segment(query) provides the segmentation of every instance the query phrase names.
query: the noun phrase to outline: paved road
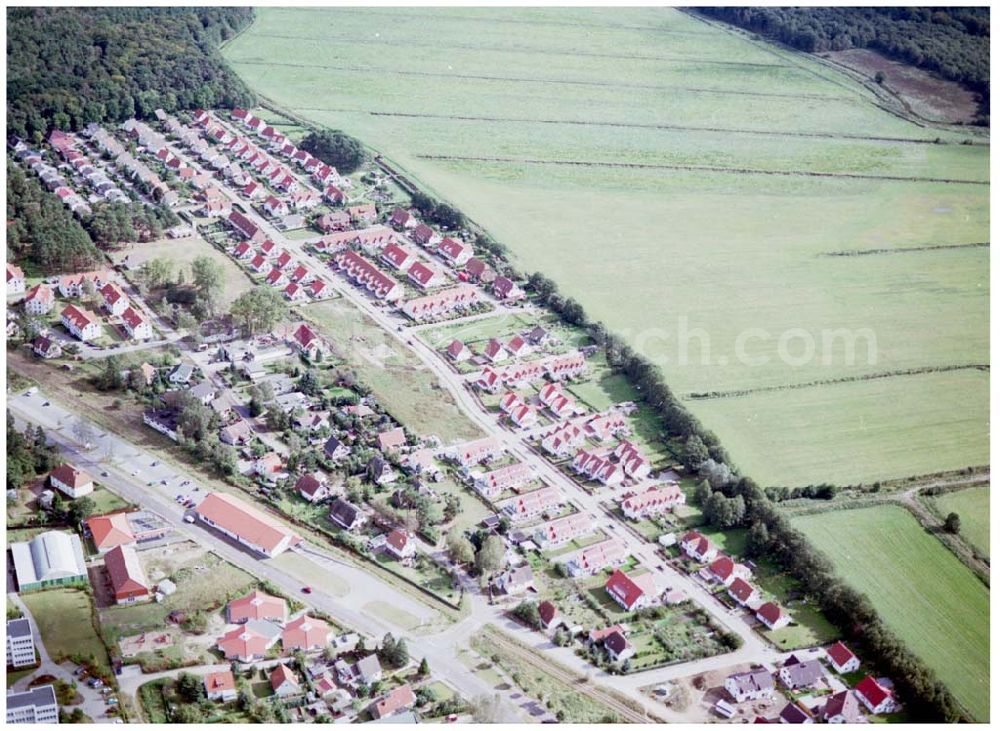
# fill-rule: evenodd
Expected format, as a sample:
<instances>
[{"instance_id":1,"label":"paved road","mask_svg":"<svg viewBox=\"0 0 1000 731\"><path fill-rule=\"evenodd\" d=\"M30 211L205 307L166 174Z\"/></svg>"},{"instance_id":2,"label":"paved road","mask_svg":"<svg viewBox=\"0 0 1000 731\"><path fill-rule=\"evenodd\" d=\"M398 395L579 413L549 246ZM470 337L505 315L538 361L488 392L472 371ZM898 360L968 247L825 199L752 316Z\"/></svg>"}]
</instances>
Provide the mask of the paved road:
<instances>
[{"instance_id":1,"label":"paved road","mask_svg":"<svg viewBox=\"0 0 1000 731\"><path fill-rule=\"evenodd\" d=\"M54 400L46 407L41 405L49 399L40 391L34 395L10 395L8 406L18 421L41 425L76 465L88 470L106 487L129 501L140 504L164 517L178 533L210 549L250 574L274 583L287 593L332 616L345 626L379 640L388 632L406 638L412 657L426 657L434 672L445 679L467 699L494 693L493 687L465 667L457 658L462 645L451 635L454 624L432 633L422 626L412 629L409 622L402 626L365 608L371 601L380 601L419 619L433 621L427 607L371 574L339 561L334 573L336 585L346 582L352 589L346 597L336 596L317 584L308 596L301 594L302 581L271 560L260 560L215 531L183 522L185 511L172 497L179 492L192 494L191 487L181 488L178 484L186 479L196 483L196 478L159 460L110 433L97 437L88 450L74 440L71 427L79 418ZM463 640L477 630L480 623L469 622L461 636ZM508 710L510 719L522 719L520 709L513 706ZM161 479L167 479L168 485L159 484ZM115 460L107 459L110 451Z\"/></svg>"}]
</instances>

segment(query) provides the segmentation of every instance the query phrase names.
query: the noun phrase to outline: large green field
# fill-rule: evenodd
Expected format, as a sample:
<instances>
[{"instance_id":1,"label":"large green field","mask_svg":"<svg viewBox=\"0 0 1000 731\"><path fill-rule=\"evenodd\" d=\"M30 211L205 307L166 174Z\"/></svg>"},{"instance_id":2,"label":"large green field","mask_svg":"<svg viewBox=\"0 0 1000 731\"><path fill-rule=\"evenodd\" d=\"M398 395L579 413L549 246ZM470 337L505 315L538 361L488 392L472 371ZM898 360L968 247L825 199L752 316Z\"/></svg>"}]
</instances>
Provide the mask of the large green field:
<instances>
[{"instance_id":1,"label":"large green field","mask_svg":"<svg viewBox=\"0 0 1000 731\"><path fill-rule=\"evenodd\" d=\"M932 499L943 517L954 511L961 517L961 535L986 556L990 556L990 504L989 487L982 486L949 493Z\"/></svg>"},{"instance_id":2,"label":"large green field","mask_svg":"<svg viewBox=\"0 0 1000 731\"><path fill-rule=\"evenodd\" d=\"M908 369L987 362L988 247L932 248L988 242L988 146L962 145L963 133L919 127L878 107L871 92L816 60L775 48L672 9L333 9L259 8L254 25L224 49L238 72L259 92L317 122L355 134L490 230L511 252L524 271L543 270L569 295L660 363L678 394L778 386ZM863 404L840 400L837 386L783 394L762 409L749 438L727 438L746 427L748 401L691 401L693 411L725 439L737 465L763 482L855 481L920 473L988 460L984 425L943 408L955 397L963 404L986 398L987 378L874 381L869 393L885 393L902 428L870 431ZM871 334L876 344L871 358L863 345L852 364L841 341L822 348L823 332L842 328ZM782 333L806 332L818 350L801 364L779 356ZM756 450L785 439L792 421L798 449ZM856 445L868 443L891 459L856 458ZM826 412L800 413L811 400L833 410L833 427ZM863 256L829 256L835 252L876 249L888 252ZM787 348L794 357L804 345L797 335Z\"/></svg>"},{"instance_id":3,"label":"large green field","mask_svg":"<svg viewBox=\"0 0 1000 731\"><path fill-rule=\"evenodd\" d=\"M828 512L795 518L793 522L830 558L847 581L868 595L889 627L897 633L917 655L934 668L956 697L978 720L987 721L989 714L989 592L961 562L938 541L924 531L907 511L900 507L881 506L872 508Z\"/></svg>"}]
</instances>

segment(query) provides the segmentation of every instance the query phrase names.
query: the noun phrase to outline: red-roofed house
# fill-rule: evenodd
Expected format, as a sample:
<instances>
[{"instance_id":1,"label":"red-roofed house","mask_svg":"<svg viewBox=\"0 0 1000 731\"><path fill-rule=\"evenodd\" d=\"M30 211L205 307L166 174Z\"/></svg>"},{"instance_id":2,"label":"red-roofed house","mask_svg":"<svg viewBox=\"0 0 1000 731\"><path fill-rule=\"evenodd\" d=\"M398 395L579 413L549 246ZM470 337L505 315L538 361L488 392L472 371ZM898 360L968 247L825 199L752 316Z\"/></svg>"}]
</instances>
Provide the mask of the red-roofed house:
<instances>
[{"instance_id":1,"label":"red-roofed house","mask_svg":"<svg viewBox=\"0 0 1000 731\"><path fill-rule=\"evenodd\" d=\"M618 662L622 662L634 656L636 651L634 646L629 641L620 631L610 633L605 639L603 643L611 660Z\"/></svg>"},{"instance_id":2,"label":"red-roofed house","mask_svg":"<svg viewBox=\"0 0 1000 731\"><path fill-rule=\"evenodd\" d=\"M398 427L379 433L376 438L378 449L384 454L394 451L398 451L402 447L406 445L406 436L403 427Z\"/></svg>"},{"instance_id":3,"label":"red-roofed house","mask_svg":"<svg viewBox=\"0 0 1000 731\"><path fill-rule=\"evenodd\" d=\"M251 620L266 620L284 624L287 618L287 606L284 599L272 596L260 590L255 590L247 595L231 601L227 606L227 622L235 624L241 624Z\"/></svg>"},{"instance_id":4,"label":"red-roofed house","mask_svg":"<svg viewBox=\"0 0 1000 731\"><path fill-rule=\"evenodd\" d=\"M25 291L26 284L23 271L20 267L8 262L6 268L7 294L19 294Z\"/></svg>"},{"instance_id":5,"label":"red-roofed house","mask_svg":"<svg viewBox=\"0 0 1000 731\"><path fill-rule=\"evenodd\" d=\"M416 547L415 540L408 532L397 529L390 532L386 537L386 550L398 560L404 560L412 557L416 552Z\"/></svg>"},{"instance_id":6,"label":"red-roofed house","mask_svg":"<svg viewBox=\"0 0 1000 731\"><path fill-rule=\"evenodd\" d=\"M278 663L271 672L269 677L271 686L275 695L283 698L300 694L302 690L301 686L294 672L290 670L286 664L282 663Z\"/></svg>"},{"instance_id":7,"label":"red-roofed house","mask_svg":"<svg viewBox=\"0 0 1000 731\"><path fill-rule=\"evenodd\" d=\"M379 259L387 265L399 271L407 270L415 261L415 257L411 252L396 244L389 244L383 250Z\"/></svg>"},{"instance_id":8,"label":"red-roofed house","mask_svg":"<svg viewBox=\"0 0 1000 731\"><path fill-rule=\"evenodd\" d=\"M242 241L233 249L233 256L239 260L244 260L252 258L254 254L253 248L250 242L246 241Z\"/></svg>"},{"instance_id":9,"label":"red-roofed house","mask_svg":"<svg viewBox=\"0 0 1000 731\"><path fill-rule=\"evenodd\" d=\"M122 314L122 323L124 328L131 338L135 340L145 340L153 337L153 330L151 325L134 307L128 307Z\"/></svg>"},{"instance_id":10,"label":"red-roofed house","mask_svg":"<svg viewBox=\"0 0 1000 731\"><path fill-rule=\"evenodd\" d=\"M288 623L282 633L282 645L286 651L300 649L305 651L322 648L329 643L333 633L329 625L321 620L307 615L303 615Z\"/></svg>"},{"instance_id":11,"label":"red-roofed house","mask_svg":"<svg viewBox=\"0 0 1000 731\"><path fill-rule=\"evenodd\" d=\"M296 481L295 490L306 500L313 503L318 502L330 496L331 492L329 486L329 482L322 473L305 473Z\"/></svg>"},{"instance_id":12,"label":"red-roofed house","mask_svg":"<svg viewBox=\"0 0 1000 731\"><path fill-rule=\"evenodd\" d=\"M756 614L757 618L770 629L774 630L782 628L790 623L790 616L778 605L772 602L767 602L759 607Z\"/></svg>"},{"instance_id":13,"label":"red-roofed house","mask_svg":"<svg viewBox=\"0 0 1000 731\"><path fill-rule=\"evenodd\" d=\"M826 653L831 666L839 673L843 674L857 671L860 666L860 659L841 641L838 642L826 649Z\"/></svg>"},{"instance_id":14,"label":"red-roofed house","mask_svg":"<svg viewBox=\"0 0 1000 731\"><path fill-rule=\"evenodd\" d=\"M472 354L471 350L460 340L456 339L450 343L446 351L449 358L456 362L463 362L471 358Z\"/></svg>"},{"instance_id":15,"label":"red-roofed house","mask_svg":"<svg viewBox=\"0 0 1000 731\"><path fill-rule=\"evenodd\" d=\"M80 470L69 464L64 463L56 467L49 475L49 482L52 487L59 490L69 497L75 499L91 493L94 488L93 478L84 471Z\"/></svg>"},{"instance_id":16,"label":"red-roofed house","mask_svg":"<svg viewBox=\"0 0 1000 731\"><path fill-rule=\"evenodd\" d=\"M296 302L304 300L308 297L305 289L295 282L291 282L283 289L283 294L286 299L292 302Z\"/></svg>"},{"instance_id":17,"label":"red-roofed house","mask_svg":"<svg viewBox=\"0 0 1000 731\"><path fill-rule=\"evenodd\" d=\"M525 298L525 293L512 280L504 276L499 276L493 281L492 290L497 299L515 301Z\"/></svg>"},{"instance_id":18,"label":"red-roofed house","mask_svg":"<svg viewBox=\"0 0 1000 731\"><path fill-rule=\"evenodd\" d=\"M710 563L707 568L710 580L714 581L728 587L738 578L746 580L750 577L751 572L747 567L734 561L731 557L724 555L720 555Z\"/></svg>"},{"instance_id":19,"label":"red-roofed house","mask_svg":"<svg viewBox=\"0 0 1000 731\"><path fill-rule=\"evenodd\" d=\"M264 255L258 252L252 259L249 264L249 266L255 273L261 273L270 266L270 263Z\"/></svg>"},{"instance_id":20,"label":"red-roofed house","mask_svg":"<svg viewBox=\"0 0 1000 731\"><path fill-rule=\"evenodd\" d=\"M205 676L204 680L204 684L206 695L209 700L228 702L235 700L238 695L236 687L235 678L232 672L228 670L219 672L212 672Z\"/></svg>"},{"instance_id":21,"label":"red-roofed house","mask_svg":"<svg viewBox=\"0 0 1000 731\"><path fill-rule=\"evenodd\" d=\"M50 286L43 284L38 284L27 291L24 302L25 312L30 315L44 315L51 311L55 304L55 295L53 290Z\"/></svg>"},{"instance_id":22,"label":"red-roofed house","mask_svg":"<svg viewBox=\"0 0 1000 731\"><path fill-rule=\"evenodd\" d=\"M855 694L863 703L870 713L879 714L892 712L896 707L892 691L882 685L873 676L866 676L854 689Z\"/></svg>"},{"instance_id":23,"label":"red-roofed house","mask_svg":"<svg viewBox=\"0 0 1000 731\"><path fill-rule=\"evenodd\" d=\"M741 606L745 606L756 603L761 598L758 590L742 578L735 578L729 586L728 591L729 596Z\"/></svg>"},{"instance_id":24,"label":"red-roofed house","mask_svg":"<svg viewBox=\"0 0 1000 731\"><path fill-rule=\"evenodd\" d=\"M137 556L135 549L129 545L120 545L109 550L105 556L105 566L111 585L112 593L117 604L129 604L151 600L152 594L148 581Z\"/></svg>"},{"instance_id":25,"label":"red-roofed house","mask_svg":"<svg viewBox=\"0 0 1000 731\"><path fill-rule=\"evenodd\" d=\"M396 207L390 216L388 223L395 228L400 229L415 228L419 223L415 217L408 211L400 207Z\"/></svg>"},{"instance_id":26,"label":"red-roofed house","mask_svg":"<svg viewBox=\"0 0 1000 731\"><path fill-rule=\"evenodd\" d=\"M223 493L211 493L195 508L195 512L202 521L235 539L252 550L268 557L274 557L301 540L297 535L274 519L262 513L241 500Z\"/></svg>"},{"instance_id":27,"label":"red-roofed house","mask_svg":"<svg viewBox=\"0 0 1000 731\"><path fill-rule=\"evenodd\" d=\"M253 243L258 243L265 240L266 236L264 232L246 216L237 210L233 210L228 217L228 224L244 238L249 240Z\"/></svg>"},{"instance_id":28,"label":"red-roofed house","mask_svg":"<svg viewBox=\"0 0 1000 731\"><path fill-rule=\"evenodd\" d=\"M287 283L287 277L281 269L277 267L273 267L265 278L266 283L272 286L276 286L284 287Z\"/></svg>"},{"instance_id":29,"label":"red-roofed house","mask_svg":"<svg viewBox=\"0 0 1000 731\"><path fill-rule=\"evenodd\" d=\"M413 241L425 247L430 247L434 246L442 241L442 236L428 225L421 223L416 225L411 234Z\"/></svg>"},{"instance_id":30,"label":"red-roofed house","mask_svg":"<svg viewBox=\"0 0 1000 731\"><path fill-rule=\"evenodd\" d=\"M473 252L472 247L450 238L444 238L438 246L437 250L439 254L454 266L459 267L465 264L468 260L472 258Z\"/></svg>"},{"instance_id":31,"label":"red-roofed house","mask_svg":"<svg viewBox=\"0 0 1000 731\"><path fill-rule=\"evenodd\" d=\"M279 217L288 215L290 211L286 202L273 196L269 196L265 201L262 206L267 213L274 217Z\"/></svg>"},{"instance_id":32,"label":"red-roofed house","mask_svg":"<svg viewBox=\"0 0 1000 731\"><path fill-rule=\"evenodd\" d=\"M624 515L633 520L639 520L671 510L677 506L685 504L686 499L684 493L676 483L670 483L659 486L653 486L641 493L627 496L620 504Z\"/></svg>"},{"instance_id":33,"label":"red-roofed house","mask_svg":"<svg viewBox=\"0 0 1000 731\"><path fill-rule=\"evenodd\" d=\"M690 531L683 536L679 542L680 547L689 557L702 562L706 562L714 559L718 552L708 539L697 531Z\"/></svg>"},{"instance_id":34,"label":"red-roofed house","mask_svg":"<svg viewBox=\"0 0 1000 731\"><path fill-rule=\"evenodd\" d=\"M70 304L61 312L61 322L71 334L84 342L97 339L101 336L102 330L98 317L87 309Z\"/></svg>"},{"instance_id":35,"label":"red-roofed house","mask_svg":"<svg viewBox=\"0 0 1000 731\"><path fill-rule=\"evenodd\" d=\"M417 261L410 266L408 270L408 278L420 288L426 290L443 284L445 280L444 274L436 268L419 261Z\"/></svg>"},{"instance_id":36,"label":"red-roofed house","mask_svg":"<svg viewBox=\"0 0 1000 731\"><path fill-rule=\"evenodd\" d=\"M504 344L495 338L491 338L488 342L484 350L484 356L492 363L498 363L507 359L508 353Z\"/></svg>"},{"instance_id":37,"label":"red-roofed house","mask_svg":"<svg viewBox=\"0 0 1000 731\"><path fill-rule=\"evenodd\" d=\"M628 612L649 605L656 600L658 593L651 574L643 574L632 578L620 570L616 570L606 583L605 588L608 594Z\"/></svg>"},{"instance_id":38,"label":"red-roofed house","mask_svg":"<svg viewBox=\"0 0 1000 731\"><path fill-rule=\"evenodd\" d=\"M544 629L550 629L557 621L559 616L557 607L550 601L547 600L540 603L538 607L540 622Z\"/></svg>"},{"instance_id":39,"label":"red-roofed house","mask_svg":"<svg viewBox=\"0 0 1000 731\"><path fill-rule=\"evenodd\" d=\"M325 346L323 342L309 326L303 323L298 326L292 334L291 341L294 347L311 359L315 359L320 354L325 352Z\"/></svg>"},{"instance_id":40,"label":"red-roofed house","mask_svg":"<svg viewBox=\"0 0 1000 731\"><path fill-rule=\"evenodd\" d=\"M122 545L130 545L135 543L136 539L130 527L125 513L113 513L111 514L91 517L86 522L96 548L101 553Z\"/></svg>"},{"instance_id":41,"label":"red-roofed house","mask_svg":"<svg viewBox=\"0 0 1000 731\"><path fill-rule=\"evenodd\" d=\"M223 635L217 642L218 649L222 651L226 659L247 662L264 658L269 649L277 643L281 633L265 634L259 624L252 623L237 627Z\"/></svg>"},{"instance_id":42,"label":"red-roofed house","mask_svg":"<svg viewBox=\"0 0 1000 731\"><path fill-rule=\"evenodd\" d=\"M369 706L369 712L375 720L391 716L413 706L416 702L416 697L409 684L405 684L394 689L381 697Z\"/></svg>"}]
</instances>

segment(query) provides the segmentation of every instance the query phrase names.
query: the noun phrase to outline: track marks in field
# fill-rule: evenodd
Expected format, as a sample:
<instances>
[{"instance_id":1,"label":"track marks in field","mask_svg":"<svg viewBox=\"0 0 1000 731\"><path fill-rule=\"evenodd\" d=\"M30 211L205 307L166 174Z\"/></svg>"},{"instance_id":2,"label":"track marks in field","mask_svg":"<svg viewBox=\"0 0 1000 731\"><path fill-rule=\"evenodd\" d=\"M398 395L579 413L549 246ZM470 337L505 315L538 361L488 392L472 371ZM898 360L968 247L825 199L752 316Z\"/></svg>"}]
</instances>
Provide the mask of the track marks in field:
<instances>
[{"instance_id":1,"label":"track marks in field","mask_svg":"<svg viewBox=\"0 0 1000 731\"><path fill-rule=\"evenodd\" d=\"M953 365L921 367L833 379L817 380L803 383L745 389L739 389L724 391L700 392L692 392L684 395L684 400L706 400L736 398L759 394L828 386L918 375L968 370L990 371L990 364L957 364Z\"/></svg>"},{"instance_id":2,"label":"track marks in field","mask_svg":"<svg viewBox=\"0 0 1000 731\"><path fill-rule=\"evenodd\" d=\"M832 257L849 257L914 253L973 248L989 248L989 242L977 242L961 244L942 244L907 247L862 249L825 252L819 256Z\"/></svg>"},{"instance_id":3,"label":"track marks in field","mask_svg":"<svg viewBox=\"0 0 1000 731\"><path fill-rule=\"evenodd\" d=\"M777 137L786 137L816 139L838 139L867 142L878 142L927 145L936 144L946 144L930 138L911 138L830 133L763 130L667 124L654 124L607 121L535 118L454 115L421 113L377 111L368 110L316 107L299 107L296 111L307 112L347 112L367 114L378 117L392 117L454 121L498 123L585 126L672 131L683 131Z\"/></svg>"},{"instance_id":4,"label":"track marks in field","mask_svg":"<svg viewBox=\"0 0 1000 731\"><path fill-rule=\"evenodd\" d=\"M606 168L687 172L698 172L740 175L764 175L788 177L806 177L903 182L918 182L963 185L989 186L989 181L912 176L901 176L854 173L843 173L797 170L781 170L695 165L639 163L623 163L600 161L537 159L529 158L461 156L417 154L418 159L446 161L551 166Z\"/></svg>"},{"instance_id":5,"label":"track marks in field","mask_svg":"<svg viewBox=\"0 0 1000 731\"><path fill-rule=\"evenodd\" d=\"M685 64L772 69L780 68L799 69L797 65L789 63L760 63L672 56L664 56L637 54L620 54L579 51L562 51L525 46L488 46L469 44L448 43L446 48L519 54L532 54L575 58L579 57L613 59L628 61L649 61L676 64ZM319 42L330 44L359 45L368 47L379 44L400 47L428 48L441 49L441 43L424 42L407 39L378 41L370 39L361 39L338 36L301 36L276 33L258 33L255 37L294 41Z\"/></svg>"},{"instance_id":6,"label":"track marks in field","mask_svg":"<svg viewBox=\"0 0 1000 731\"><path fill-rule=\"evenodd\" d=\"M632 84L609 81L597 81L550 78L539 78L474 74L464 74L355 66L297 63L258 60L230 59L230 63L234 65L317 69L353 73L359 73L383 76L389 75L470 80L477 81L525 83L619 89L628 89L707 94L725 96L742 96L756 98L806 99L825 101L844 101L844 96L797 93L763 92L663 85Z\"/></svg>"}]
</instances>

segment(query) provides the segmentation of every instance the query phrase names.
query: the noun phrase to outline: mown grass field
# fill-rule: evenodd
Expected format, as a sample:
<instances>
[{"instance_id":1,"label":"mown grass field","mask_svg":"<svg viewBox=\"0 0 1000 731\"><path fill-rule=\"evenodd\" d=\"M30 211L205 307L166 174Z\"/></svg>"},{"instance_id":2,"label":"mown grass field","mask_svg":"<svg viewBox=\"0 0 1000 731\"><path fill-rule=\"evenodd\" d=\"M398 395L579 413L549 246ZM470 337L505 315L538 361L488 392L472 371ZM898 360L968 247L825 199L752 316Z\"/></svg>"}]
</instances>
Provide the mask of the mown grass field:
<instances>
[{"instance_id":1,"label":"mown grass field","mask_svg":"<svg viewBox=\"0 0 1000 731\"><path fill-rule=\"evenodd\" d=\"M51 657L58 662L75 655L92 658L97 665L110 674L107 650L95 630L92 617L92 605L90 595L78 589L62 588L26 594L21 597L37 623L43 644Z\"/></svg>"},{"instance_id":2,"label":"mown grass field","mask_svg":"<svg viewBox=\"0 0 1000 731\"><path fill-rule=\"evenodd\" d=\"M944 516L951 512L957 513L961 520L961 535L986 556L990 556L990 505L989 486L980 486L950 493L932 499L939 512Z\"/></svg>"},{"instance_id":3,"label":"mown grass field","mask_svg":"<svg viewBox=\"0 0 1000 731\"><path fill-rule=\"evenodd\" d=\"M224 49L229 62L255 89L311 120L355 134L481 223L510 249L522 270L543 270L589 310L662 364L668 381L678 394L784 385L920 367L987 361L988 249L971 247L900 253L903 248L988 242L988 186L950 181L988 181L988 147L961 145L962 134L921 128L878 108L864 88L819 63L725 31L673 9L259 9L254 25ZM872 437L846 404L833 441L824 416L801 424L799 401L781 398L753 427L758 440L778 442L794 419L797 441L832 456L818 460L786 450L768 455L765 468L752 440L726 442L739 467L763 482L804 483L847 478L830 466L854 460L854 444L877 440L876 450L907 453L883 463L861 460L858 480L935 471L952 460L952 413L917 408L921 400L945 404L959 385L901 379L893 385L905 425ZM873 363L862 349L855 365L846 364L842 344L796 367L778 358L780 335L801 327L820 343L823 328L871 329L878 345ZM744 428L745 403L692 402L691 409L719 434ZM768 335L746 343L746 355L768 357L766 364L750 366L737 357L736 339L754 327ZM708 354L692 339L688 362L680 362L681 321L710 341ZM963 383L963 402L985 396L985 379ZM986 462L984 440L967 448L962 462ZM832 258L830 252L884 248L893 253Z\"/></svg>"},{"instance_id":4,"label":"mown grass field","mask_svg":"<svg viewBox=\"0 0 1000 731\"><path fill-rule=\"evenodd\" d=\"M989 590L939 542L923 530L909 513L900 507L881 506L875 508L835 511L794 518L794 525L805 533L834 563L841 574L854 586L868 595L889 627L899 635L917 655L934 668L956 697L978 719L985 721L989 716Z\"/></svg>"}]
</instances>

